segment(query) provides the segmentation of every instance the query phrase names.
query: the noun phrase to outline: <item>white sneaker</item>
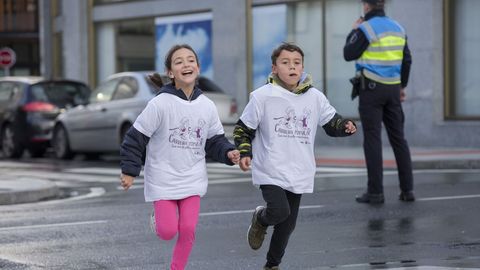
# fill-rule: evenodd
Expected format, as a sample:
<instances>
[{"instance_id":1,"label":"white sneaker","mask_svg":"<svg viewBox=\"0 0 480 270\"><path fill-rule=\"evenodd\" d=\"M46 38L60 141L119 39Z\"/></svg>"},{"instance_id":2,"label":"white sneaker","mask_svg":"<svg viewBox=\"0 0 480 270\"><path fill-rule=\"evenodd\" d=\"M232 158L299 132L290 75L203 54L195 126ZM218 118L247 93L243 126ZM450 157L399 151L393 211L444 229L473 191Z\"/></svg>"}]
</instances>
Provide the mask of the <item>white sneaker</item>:
<instances>
[{"instance_id":1,"label":"white sneaker","mask_svg":"<svg viewBox=\"0 0 480 270\"><path fill-rule=\"evenodd\" d=\"M156 231L156 224L154 211L152 211L150 217L150 228L153 233L157 234Z\"/></svg>"}]
</instances>

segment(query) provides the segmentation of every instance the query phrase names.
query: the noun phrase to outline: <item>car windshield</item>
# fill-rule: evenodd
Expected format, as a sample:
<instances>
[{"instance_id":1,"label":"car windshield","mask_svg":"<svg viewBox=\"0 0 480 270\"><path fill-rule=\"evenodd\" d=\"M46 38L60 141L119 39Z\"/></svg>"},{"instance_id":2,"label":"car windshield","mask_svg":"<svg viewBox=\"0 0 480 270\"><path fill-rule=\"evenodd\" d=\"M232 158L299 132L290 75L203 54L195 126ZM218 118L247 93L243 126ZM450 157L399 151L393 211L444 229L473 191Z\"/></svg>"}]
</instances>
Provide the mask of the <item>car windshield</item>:
<instances>
[{"instance_id":1,"label":"car windshield","mask_svg":"<svg viewBox=\"0 0 480 270\"><path fill-rule=\"evenodd\" d=\"M197 83L199 88L204 92L217 93L224 93L224 91L217 85L211 80L205 77L201 76L198 79Z\"/></svg>"},{"instance_id":2,"label":"car windshield","mask_svg":"<svg viewBox=\"0 0 480 270\"><path fill-rule=\"evenodd\" d=\"M33 85L31 89L31 101L38 101L51 103L60 108L68 108L87 103L89 98L90 90L84 85L79 83L67 82L47 82Z\"/></svg>"}]
</instances>

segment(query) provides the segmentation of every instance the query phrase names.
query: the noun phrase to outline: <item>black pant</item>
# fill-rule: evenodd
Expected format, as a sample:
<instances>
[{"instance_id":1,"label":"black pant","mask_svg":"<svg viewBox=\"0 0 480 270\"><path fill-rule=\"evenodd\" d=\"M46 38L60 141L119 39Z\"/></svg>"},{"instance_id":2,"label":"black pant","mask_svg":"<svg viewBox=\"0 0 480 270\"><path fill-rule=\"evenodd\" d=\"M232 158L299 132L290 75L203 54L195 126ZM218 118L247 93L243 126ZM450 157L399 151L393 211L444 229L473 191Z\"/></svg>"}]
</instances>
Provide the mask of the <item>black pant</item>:
<instances>
[{"instance_id":1,"label":"black pant","mask_svg":"<svg viewBox=\"0 0 480 270\"><path fill-rule=\"evenodd\" d=\"M262 194L267 206L259 215L259 222L264 225L274 225L274 230L272 235L268 253L267 254L267 262L266 266L270 267L279 265L284 254L289 238L295 227L301 198L301 194L296 194L283 189L281 187L273 185L261 185Z\"/></svg>"},{"instance_id":2,"label":"black pant","mask_svg":"<svg viewBox=\"0 0 480 270\"><path fill-rule=\"evenodd\" d=\"M387 85L374 82L366 79L365 88L360 91L359 102L359 112L362 124L364 136L364 140L363 145L368 174L368 193L377 194L383 193L383 163L382 152L381 127L382 121L386 129L387 134L395 156L399 175L400 187L401 191L413 191L413 180L411 158L408 144L404 137L404 115L400 99L400 85Z\"/></svg>"}]
</instances>

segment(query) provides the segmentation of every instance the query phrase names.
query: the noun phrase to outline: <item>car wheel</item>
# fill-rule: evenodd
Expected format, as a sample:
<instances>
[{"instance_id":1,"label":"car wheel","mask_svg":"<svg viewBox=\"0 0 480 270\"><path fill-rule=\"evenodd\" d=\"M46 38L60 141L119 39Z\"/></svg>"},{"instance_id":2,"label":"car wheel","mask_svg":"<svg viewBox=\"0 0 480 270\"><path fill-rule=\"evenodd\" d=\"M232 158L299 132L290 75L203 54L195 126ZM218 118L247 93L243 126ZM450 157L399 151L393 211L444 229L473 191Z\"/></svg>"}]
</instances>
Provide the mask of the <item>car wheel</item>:
<instances>
[{"instance_id":1,"label":"car wheel","mask_svg":"<svg viewBox=\"0 0 480 270\"><path fill-rule=\"evenodd\" d=\"M53 138L52 143L54 152L56 157L60 159L71 159L74 157L74 153L70 148L69 142L68 135L64 127L62 126L57 126L54 130Z\"/></svg>"},{"instance_id":2,"label":"car wheel","mask_svg":"<svg viewBox=\"0 0 480 270\"><path fill-rule=\"evenodd\" d=\"M2 152L3 156L7 158L19 158L23 155L24 149L24 148L18 140L19 139L15 136L14 131L11 125L6 125L2 130L1 134L1 138Z\"/></svg>"},{"instance_id":3,"label":"car wheel","mask_svg":"<svg viewBox=\"0 0 480 270\"><path fill-rule=\"evenodd\" d=\"M35 145L37 146L32 146L28 147L28 152L29 152L31 157L37 158L39 157L43 157L47 149L46 146L42 145Z\"/></svg>"}]
</instances>

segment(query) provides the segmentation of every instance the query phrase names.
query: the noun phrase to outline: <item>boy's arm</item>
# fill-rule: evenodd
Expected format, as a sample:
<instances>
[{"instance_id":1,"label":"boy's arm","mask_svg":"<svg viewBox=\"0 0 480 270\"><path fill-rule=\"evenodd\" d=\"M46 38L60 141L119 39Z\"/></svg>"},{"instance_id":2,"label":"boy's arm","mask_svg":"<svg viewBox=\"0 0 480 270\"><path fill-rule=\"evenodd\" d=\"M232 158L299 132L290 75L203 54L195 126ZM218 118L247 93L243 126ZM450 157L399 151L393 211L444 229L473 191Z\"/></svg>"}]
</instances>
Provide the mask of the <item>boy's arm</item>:
<instances>
[{"instance_id":1,"label":"boy's arm","mask_svg":"<svg viewBox=\"0 0 480 270\"><path fill-rule=\"evenodd\" d=\"M235 150L235 146L228 141L224 134L220 134L212 137L206 140L205 148L206 154L214 160L228 165L235 165L228 156L229 151Z\"/></svg>"},{"instance_id":2,"label":"boy's arm","mask_svg":"<svg viewBox=\"0 0 480 270\"><path fill-rule=\"evenodd\" d=\"M240 152L240 157L252 157L252 148L251 144L254 138L255 138L255 134L256 130L248 127L241 121L243 120L238 120L238 121L233 132L233 134L235 145Z\"/></svg>"},{"instance_id":3,"label":"boy's arm","mask_svg":"<svg viewBox=\"0 0 480 270\"><path fill-rule=\"evenodd\" d=\"M329 136L334 137L343 137L352 135L353 133L346 132L346 126L349 121L352 122L355 127L356 127L356 125L354 121L349 119L345 119L340 115L336 113L335 114L331 120L326 124L322 126L325 131Z\"/></svg>"}]
</instances>

